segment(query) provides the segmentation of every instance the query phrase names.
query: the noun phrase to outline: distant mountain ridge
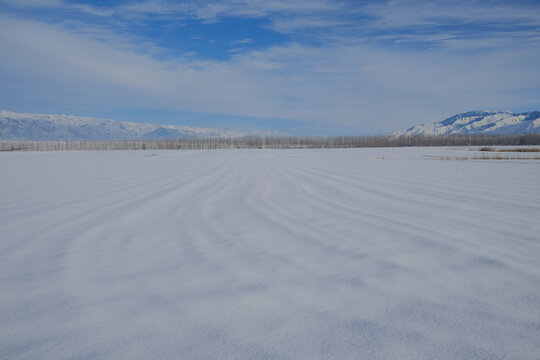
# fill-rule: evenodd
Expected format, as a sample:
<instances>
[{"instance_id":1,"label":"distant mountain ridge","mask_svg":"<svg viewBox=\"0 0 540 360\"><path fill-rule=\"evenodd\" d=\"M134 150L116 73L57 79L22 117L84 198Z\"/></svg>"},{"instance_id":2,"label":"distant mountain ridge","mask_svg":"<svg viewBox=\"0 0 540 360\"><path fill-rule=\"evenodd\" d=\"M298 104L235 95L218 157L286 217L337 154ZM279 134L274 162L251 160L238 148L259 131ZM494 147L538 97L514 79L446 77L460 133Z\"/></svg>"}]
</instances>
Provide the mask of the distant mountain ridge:
<instances>
[{"instance_id":1,"label":"distant mountain ridge","mask_svg":"<svg viewBox=\"0 0 540 360\"><path fill-rule=\"evenodd\" d=\"M221 137L268 136L284 134L275 131L264 131L250 132L186 126L134 123L95 118L65 115L24 113L18 113L2 110L0 114L0 140L132 140L139 139L148 140L188 138Z\"/></svg>"},{"instance_id":2,"label":"distant mountain ridge","mask_svg":"<svg viewBox=\"0 0 540 360\"><path fill-rule=\"evenodd\" d=\"M518 114L506 111L504 112L480 111L471 111L464 113L455 115L442 121L430 123L414 126L408 129L395 132L392 135L443 135L466 134L521 134L540 133L540 111Z\"/></svg>"}]
</instances>

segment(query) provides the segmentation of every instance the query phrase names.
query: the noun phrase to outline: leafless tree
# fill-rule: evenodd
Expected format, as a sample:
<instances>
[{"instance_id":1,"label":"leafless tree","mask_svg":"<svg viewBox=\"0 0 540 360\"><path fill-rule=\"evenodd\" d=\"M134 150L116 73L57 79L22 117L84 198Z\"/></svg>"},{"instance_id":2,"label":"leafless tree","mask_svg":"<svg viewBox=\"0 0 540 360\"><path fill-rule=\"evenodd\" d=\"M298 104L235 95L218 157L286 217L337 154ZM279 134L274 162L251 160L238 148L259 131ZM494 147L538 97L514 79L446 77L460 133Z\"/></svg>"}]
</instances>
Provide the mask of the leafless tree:
<instances>
[{"instance_id":1,"label":"leafless tree","mask_svg":"<svg viewBox=\"0 0 540 360\"><path fill-rule=\"evenodd\" d=\"M388 135L372 136L335 136L331 137L317 136L304 137L300 136L247 137L233 138L218 138L214 137L206 138L173 139L163 140L126 140L104 141L67 140L59 141L0 141L0 151L58 151L115 150L171 150L180 149L184 150L223 149L288 149L311 148L350 148L373 147L445 146L477 146L526 145L540 145L540 134L525 134L521 135L461 135L439 136L433 135L399 136Z\"/></svg>"}]
</instances>

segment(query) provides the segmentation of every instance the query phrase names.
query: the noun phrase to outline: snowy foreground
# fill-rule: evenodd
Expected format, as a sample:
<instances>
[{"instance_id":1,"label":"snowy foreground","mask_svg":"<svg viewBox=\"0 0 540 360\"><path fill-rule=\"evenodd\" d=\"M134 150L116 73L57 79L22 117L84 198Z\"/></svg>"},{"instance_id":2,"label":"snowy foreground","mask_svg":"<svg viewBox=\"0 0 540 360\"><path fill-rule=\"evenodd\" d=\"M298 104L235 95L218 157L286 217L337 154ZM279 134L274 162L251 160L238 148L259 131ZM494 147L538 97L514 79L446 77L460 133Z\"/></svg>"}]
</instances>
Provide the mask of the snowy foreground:
<instances>
[{"instance_id":1,"label":"snowy foreground","mask_svg":"<svg viewBox=\"0 0 540 360\"><path fill-rule=\"evenodd\" d=\"M0 358L5 359L330 359L539 359L540 346L540 160L439 160L440 156L460 154L468 151L438 148L413 148L405 149L164 151L150 158L148 151L0 153Z\"/></svg>"}]
</instances>

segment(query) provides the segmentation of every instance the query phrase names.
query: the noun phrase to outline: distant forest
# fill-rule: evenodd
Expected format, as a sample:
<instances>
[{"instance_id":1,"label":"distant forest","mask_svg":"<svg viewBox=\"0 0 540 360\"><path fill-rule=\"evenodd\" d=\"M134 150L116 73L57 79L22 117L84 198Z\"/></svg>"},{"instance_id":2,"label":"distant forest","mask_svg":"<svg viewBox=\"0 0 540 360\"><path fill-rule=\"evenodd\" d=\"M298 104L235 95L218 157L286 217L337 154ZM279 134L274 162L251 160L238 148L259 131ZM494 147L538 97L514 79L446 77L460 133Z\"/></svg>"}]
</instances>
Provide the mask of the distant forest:
<instances>
[{"instance_id":1,"label":"distant forest","mask_svg":"<svg viewBox=\"0 0 540 360\"><path fill-rule=\"evenodd\" d=\"M291 149L388 147L435 146L467 146L540 145L540 134L510 135L475 135L449 135L445 136L427 135L403 136L386 135L378 136L335 136L331 137L303 136L253 137L229 138L202 138L155 140L123 140L101 141L79 141L75 140L61 141L0 141L0 151L76 151L99 150L192 150L215 149Z\"/></svg>"}]
</instances>

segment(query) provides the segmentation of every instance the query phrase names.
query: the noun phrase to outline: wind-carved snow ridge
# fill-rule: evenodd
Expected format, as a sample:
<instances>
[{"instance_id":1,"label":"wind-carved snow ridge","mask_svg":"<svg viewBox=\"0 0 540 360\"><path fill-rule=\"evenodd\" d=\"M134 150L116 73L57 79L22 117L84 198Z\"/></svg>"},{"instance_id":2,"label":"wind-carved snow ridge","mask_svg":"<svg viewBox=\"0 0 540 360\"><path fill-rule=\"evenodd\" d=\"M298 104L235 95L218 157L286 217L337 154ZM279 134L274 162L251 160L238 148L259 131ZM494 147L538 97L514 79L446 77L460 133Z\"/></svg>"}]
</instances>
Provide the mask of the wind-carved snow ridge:
<instances>
[{"instance_id":1,"label":"wind-carved snow ridge","mask_svg":"<svg viewBox=\"0 0 540 360\"><path fill-rule=\"evenodd\" d=\"M5 359L393 359L536 359L540 353L540 194L538 161L439 161L439 157L468 152L441 148L374 148L327 150L252 150L162 151L151 156L132 151L100 152L0 152L0 358Z\"/></svg>"},{"instance_id":2,"label":"wind-carved snow ridge","mask_svg":"<svg viewBox=\"0 0 540 360\"><path fill-rule=\"evenodd\" d=\"M284 135L274 131L267 131L249 132L185 126L150 124L145 124L130 122L123 122L106 119L63 115L17 113L1 110L0 115L0 140L123 140L138 139L147 140L216 137L239 137L257 135Z\"/></svg>"},{"instance_id":3,"label":"wind-carved snow ridge","mask_svg":"<svg viewBox=\"0 0 540 360\"><path fill-rule=\"evenodd\" d=\"M456 115L449 118L443 121L414 126L408 129L395 132L394 135L442 135L465 134L517 134L540 133L540 111L518 114L510 112L492 112L488 110L485 111L473 111Z\"/></svg>"}]
</instances>

